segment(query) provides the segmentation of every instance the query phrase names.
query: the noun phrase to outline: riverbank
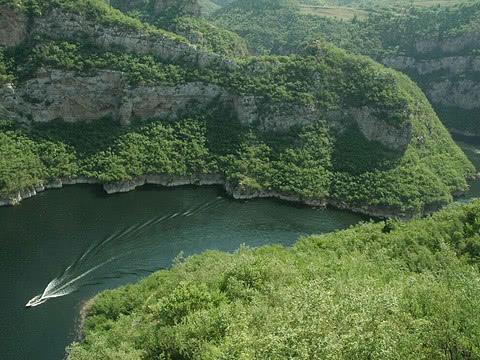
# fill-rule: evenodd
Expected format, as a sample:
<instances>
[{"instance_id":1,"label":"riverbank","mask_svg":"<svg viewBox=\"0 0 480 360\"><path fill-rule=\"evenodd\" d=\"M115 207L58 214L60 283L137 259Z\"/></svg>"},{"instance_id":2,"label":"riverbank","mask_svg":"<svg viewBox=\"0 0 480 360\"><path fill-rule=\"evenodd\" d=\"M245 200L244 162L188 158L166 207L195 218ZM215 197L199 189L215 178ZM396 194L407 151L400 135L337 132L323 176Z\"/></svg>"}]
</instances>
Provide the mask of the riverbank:
<instances>
[{"instance_id":1,"label":"riverbank","mask_svg":"<svg viewBox=\"0 0 480 360\"><path fill-rule=\"evenodd\" d=\"M180 186L171 188L149 185L128 193L110 196L105 194L99 185L77 185L43 192L15 207L0 207L0 223L2 248L0 261L4 266L0 279L0 285L10 294L0 299L0 329L5 336L0 341L3 360L30 359L43 360L64 359L64 348L76 339L80 318L79 311L84 302L104 290L136 282L150 273L163 268L169 268L178 259L210 250L236 252L241 246L256 247L273 244L291 246L300 236L337 231L369 219L351 212L292 205L288 202L266 199L239 202L227 197L221 186ZM113 234L152 219L183 213L192 209L193 215L178 216L146 228L143 234L112 243L106 247L85 266L75 272L75 277L113 256L123 255L118 261L107 264L90 273L74 284L79 289L67 296L52 299L38 307L28 310L24 306L28 300L45 289L46 285L90 248ZM27 338L29 346L22 346ZM127 254L133 248L135 252Z\"/></svg>"},{"instance_id":2,"label":"riverbank","mask_svg":"<svg viewBox=\"0 0 480 360\"><path fill-rule=\"evenodd\" d=\"M410 213L403 212L399 209L382 206L377 207L369 205L353 205L340 200L334 199L305 198L297 195L283 193L273 190L254 190L241 186L236 186L225 179L223 175L214 173L212 174L199 174L188 176L174 176L162 174L156 174L139 176L130 180L112 183L101 183L98 179L89 177L66 178L54 180L0 199L0 206L16 206L23 200L30 198L41 192L51 189L59 189L66 185L87 184L100 184L105 192L110 195L118 193L124 193L132 191L144 185L155 185L169 187L185 186L189 185L198 186L208 186L215 185L222 186L228 195L237 200L247 200L259 198L273 198L289 202L301 204L314 207L325 207L329 206L336 209L345 210L360 214L383 219L390 218L395 218L407 220L419 215L424 216L428 215L440 209L445 204L432 204L427 210L420 214L415 215ZM460 196L466 193L461 193L454 196Z\"/></svg>"}]
</instances>

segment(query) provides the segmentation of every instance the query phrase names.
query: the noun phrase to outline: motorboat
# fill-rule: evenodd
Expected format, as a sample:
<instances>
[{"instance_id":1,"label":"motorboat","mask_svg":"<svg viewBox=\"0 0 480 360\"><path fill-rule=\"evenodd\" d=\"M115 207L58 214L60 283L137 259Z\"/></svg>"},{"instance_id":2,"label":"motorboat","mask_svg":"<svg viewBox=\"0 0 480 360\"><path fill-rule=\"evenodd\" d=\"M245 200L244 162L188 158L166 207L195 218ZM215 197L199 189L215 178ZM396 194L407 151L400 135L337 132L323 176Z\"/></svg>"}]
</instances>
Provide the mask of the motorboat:
<instances>
[{"instance_id":1,"label":"motorboat","mask_svg":"<svg viewBox=\"0 0 480 360\"><path fill-rule=\"evenodd\" d=\"M25 306L28 308L33 307L35 307L44 303L48 300L47 298L43 298L41 293L38 295L29 300Z\"/></svg>"}]
</instances>

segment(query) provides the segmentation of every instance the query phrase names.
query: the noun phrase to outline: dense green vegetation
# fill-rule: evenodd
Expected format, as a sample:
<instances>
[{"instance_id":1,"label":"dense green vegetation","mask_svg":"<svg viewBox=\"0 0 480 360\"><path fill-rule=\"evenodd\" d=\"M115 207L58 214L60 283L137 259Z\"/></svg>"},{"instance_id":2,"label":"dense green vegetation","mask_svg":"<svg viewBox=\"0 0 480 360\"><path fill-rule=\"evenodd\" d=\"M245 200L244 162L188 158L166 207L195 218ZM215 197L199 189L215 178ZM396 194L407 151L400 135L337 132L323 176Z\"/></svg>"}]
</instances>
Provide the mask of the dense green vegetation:
<instances>
[{"instance_id":1,"label":"dense green vegetation","mask_svg":"<svg viewBox=\"0 0 480 360\"><path fill-rule=\"evenodd\" d=\"M164 26L168 29L173 32L181 35L188 39L193 44L199 45L202 48L215 53L231 57L244 56L248 54L248 50L245 40L235 33L218 27L207 21L200 18L188 17L178 17L171 20Z\"/></svg>"},{"instance_id":2,"label":"dense green vegetation","mask_svg":"<svg viewBox=\"0 0 480 360\"><path fill-rule=\"evenodd\" d=\"M370 15L364 18L355 17L351 20L344 20L340 17L318 15L316 11L306 11L298 2L283 0L264 0L258 1L238 0L212 14L211 19L217 24L236 32L246 39L252 51L259 53L283 53L301 52L306 45L320 38L327 40L347 50L380 58L387 55L416 53L415 41L425 36L443 38L477 30L480 23L480 2L468 2L448 7L419 7L415 6L374 8L368 9ZM475 49L462 49L470 53Z\"/></svg>"},{"instance_id":3,"label":"dense green vegetation","mask_svg":"<svg viewBox=\"0 0 480 360\"><path fill-rule=\"evenodd\" d=\"M34 77L37 70L41 67L50 67L75 71L82 75L93 74L99 70L106 69L116 70L124 72L132 84L157 84L174 85L184 82L186 78L186 72L182 67L172 64L163 64L150 55L140 56L117 52L106 52L90 44L82 44L67 42L56 42L46 41L34 47L29 46L8 50L11 61L10 67L18 82Z\"/></svg>"},{"instance_id":4,"label":"dense green vegetation","mask_svg":"<svg viewBox=\"0 0 480 360\"><path fill-rule=\"evenodd\" d=\"M2 49L0 49L0 85L3 84L12 82L14 80L14 76L10 74L8 69L9 65L5 62L5 58L4 53Z\"/></svg>"},{"instance_id":5,"label":"dense green vegetation","mask_svg":"<svg viewBox=\"0 0 480 360\"><path fill-rule=\"evenodd\" d=\"M211 18L215 23L236 32L247 40L250 51L257 54L303 54L310 44L318 39L323 39L351 52L367 55L379 61L398 56L410 56L416 60L420 69L429 66L419 61L455 56L465 56L478 55L479 51L477 43L480 20L480 2L476 1L444 1L451 6L425 6L429 4L417 2L400 6L389 6L386 1L345 2L337 2L341 5L355 5L363 9L361 13L354 13L353 19L347 16L349 8L318 6L314 4L304 5L297 1L264 0L260 1L237 0L214 13ZM450 128L470 134L479 134L478 110L466 111L458 107L446 108L434 103L437 112L445 124ZM406 72L424 89L430 91L435 82L450 80L454 83L467 79L478 81L478 71L470 69L460 73L444 70L426 74L412 70Z\"/></svg>"},{"instance_id":6,"label":"dense green vegetation","mask_svg":"<svg viewBox=\"0 0 480 360\"><path fill-rule=\"evenodd\" d=\"M81 15L100 24L107 26L113 26L119 29L130 31L139 31L144 32L153 36L162 36L180 42L187 43L187 40L183 37L146 23L134 17L128 16L120 11L112 7L104 0L12 0L8 0L8 4L13 2L21 7L31 17L40 16L53 9L59 8L69 12Z\"/></svg>"},{"instance_id":7,"label":"dense green vegetation","mask_svg":"<svg viewBox=\"0 0 480 360\"><path fill-rule=\"evenodd\" d=\"M68 357L73 360L96 359L386 359L472 359L480 357L480 295L479 268L480 246L480 205L478 201L468 205L451 207L427 219L408 222L368 223L330 234L301 239L293 248L272 246L255 249L243 248L234 253L208 252L177 263L171 270L158 272L137 284L126 286L99 294L89 305L84 328L85 339L71 346Z\"/></svg>"},{"instance_id":8,"label":"dense green vegetation","mask_svg":"<svg viewBox=\"0 0 480 360\"><path fill-rule=\"evenodd\" d=\"M5 196L16 192L20 190L27 190L42 184L46 180L52 180L61 177L66 177L73 176L77 170L77 166L75 163L75 157L70 148L63 143L44 139L36 141L22 133L15 130L12 123L3 121L0 125L0 152L2 155L0 159L0 195Z\"/></svg>"},{"instance_id":9,"label":"dense green vegetation","mask_svg":"<svg viewBox=\"0 0 480 360\"><path fill-rule=\"evenodd\" d=\"M206 50L231 57L246 55L247 51L245 41L235 33L219 27L197 16L200 7L195 0L185 0L166 3L166 8L161 11L156 11L156 3L159 2L154 0L136 1L114 0L110 2L112 6L122 11L128 15L160 28L165 29L185 37L190 42Z\"/></svg>"},{"instance_id":10,"label":"dense green vegetation","mask_svg":"<svg viewBox=\"0 0 480 360\"><path fill-rule=\"evenodd\" d=\"M193 119L196 131L181 128L192 115L184 114L185 121L178 124L160 124L115 130L118 125L112 122L103 132L99 124L76 125L58 124L47 133L38 131L39 124L30 129L18 129L22 136L32 137L33 142L53 141L66 145L77 173L62 176L93 176L102 182L123 181L147 173L165 173L173 175L183 175L201 172L219 172L242 191L275 191L298 196L304 199L329 199L356 207L380 209L399 214L419 214L451 201L453 194L467 189L465 177L473 173L473 168L442 127L422 93L407 77L382 67L365 57L352 55L326 44L316 43L309 47L305 56L269 56L238 61L235 70L230 71L214 68L197 68L184 64L165 64L152 57L101 51L91 46L62 42L43 42L34 47L14 49L9 58L18 82L31 77L39 66L74 70L81 75L93 73L99 69L115 69L125 73L131 84L159 84L174 85L184 82L199 81L221 85L233 93L241 95L256 95L259 119L248 127L239 125L234 112L196 110ZM387 125L398 129L410 123L413 141L404 149L392 150L374 141L368 141L348 114L337 115L335 120L345 131L336 131L328 112L365 108ZM262 123L274 114L295 113L298 106L322 109L310 125L301 127L292 124L264 130ZM16 189L6 187L1 191L5 195L48 180L48 169L34 171L29 183L21 182ZM78 142L99 138L91 133L106 134L103 142L85 150L85 146L71 146ZM189 153L203 166L192 167L188 158L178 158L177 154ZM184 151L172 145L179 135ZM169 159L169 163L155 163L150 157ZM213 140L221 132L229 142ZM67 129L71 126L83 126L72 134ZM164 141L170 145L155 147ZM183 131L192 134L183 138ZM36 155L35 145L30 152ZM160 126L154 131L149 126Z\"/></svg>"},{"instance_id":11,"label":"dense green vegetation","mask_svg":"<svg viewBox=\"0 0 480 360\"><path fill-rule=\"evenodd\" d=\"M205 145L204 130L201 123L187 119L173 125L159 123L140 126L128 131L120 129L118 125L107 120L94 125L84 124L67 125L59 123L40 125L28 131L16 128L8 122L0 133L0 148L3 155L0 164L0 194L5 196L20 190L32 188L51 180L82 176L93 177L102 182L125 180L142 174L157 173L176 175L185 175L209 172L213 170L208 151Z\"/></svg>"}]
</instances>

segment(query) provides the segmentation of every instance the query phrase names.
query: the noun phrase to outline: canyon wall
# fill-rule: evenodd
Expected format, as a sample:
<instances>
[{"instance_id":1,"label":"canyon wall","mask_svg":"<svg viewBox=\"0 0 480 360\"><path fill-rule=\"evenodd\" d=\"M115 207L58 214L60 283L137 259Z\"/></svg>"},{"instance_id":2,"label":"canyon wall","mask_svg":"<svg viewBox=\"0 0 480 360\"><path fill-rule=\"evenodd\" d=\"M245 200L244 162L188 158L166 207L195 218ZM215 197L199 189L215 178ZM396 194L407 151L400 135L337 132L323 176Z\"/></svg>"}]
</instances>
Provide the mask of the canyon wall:
<instances>
[{"instance_id":1,"label":"canyon wall","mask_svg":"<svg viewBox=\"0 0 480 360\"><path fill-rule=\"evenodd\" d=\"M340 131L355 123L367 139L377 141L391 149L403 151L410 142L411 124L407 121L401 126L392 125L376 115L374 110L367 107L357 108L345 108L335 112L312 105L276 104L263 97L250 94L239 95L227 88L211 83L191 82L178 84L173 86L161 85L150 86L130 84L125 74L119 71L99 70L91 74L80 74L75 72L42 67L29 79L15 85L6 83L0 87L0 115L23 122L46 122L59 119L67 122L90 121L110 116L125 125L136 119L174 118L178 112L188 110L196 106L205 107L215 100L232 106L241 124L259 127L269 131L285 131L294 126L303 126L325 118L333 129ZM43 14L32 19L27 32L25 14L2 5L0 13L10 15L12 25L0 29L0 39L7 39L9 30L16 29L14 40L4 41L4 46L15 46L26 37L89 42L105 50L117 50L141 55L148 54L166 62L174 62L199 68L214 67L218 70L232 71L237 67L236 63L217 54L200 50L181 37L159 30L139 29L117 21L108 24L83 14L59 7L46 9Z\"/></svg>"},{"instance_id":2,"label":"canyon wall","mask_svg":"<svg viewBox=\"0 0 480 360\"><path fill-rule=\"evenodd\" d=\"M7 47L19 45L26 37L27 33L27 17L23 12L17 11L9 6L0 5L0 46L5 46Z\"/></svg>"},{"instance_id":3,"label":"canyon wall","mask_svg":"<svg viewBox=\"0 0 480 360\"><path fill-rule=\"evenodd\" d=\"M472 136L480 136L480 31L472 31L459 36L446 38L434 37L419 39L414 43L414 51L407 55L387 57L382 60L385 65L406 73L415 80L425 93L444 123L452 132Z\"/></svg>"},{"instance_id":4,"label":"canyon wall","mask_svg":"<svg viewBox=\"0 0 480 360\"><path fill-rule=\"evenodd\" d=\"M121 50L128 53L134 53L140 55L152 55L166 62L174 62L187 63L201 67L214 66L231 70L235 63L224 58L217 54L204 51L189 43L183 38L177 35L159 30L153 30L129 28L125 25L115 24L104 25L93 19L59 8L49 10L40 17L35 18L31 27L30 36L56 40L67 40L79 42L89 41L93 44L106 50Z\"/></svg>"},{"instance_id":5,"label":"canyon wall","mask_svg":"<svg viewBox=\"0 0 480 360\"><path fill-rule=\"evenodd\" d=\"M123 12L128 12L137 10L152 16L168 16L173 13L176 16L200 16L201 12L201 6L198 0L111 0L111 5Z\"/></svg>"},{"instance_id":6,"label":"canyon wall","mask_svg":"<svg viewBox=\"0 0 480 360\"><path fill-rule=\"evenodd\" d=\"M150 86L142 85L132 86L123 72L108 70L99 70L93 75L80 75L75 72L56 69L41 69L35 77L16 86L9 84L0 87L0 110L3 116L22 122L46 122L59 119L67 122L92 121L106 117L114 118L124 125L129 125L134 119L155 119L176 118L177 113L206 107L217 101L231 107L242 124L248 126L255 126L267 131L285 131L294 126L305 126L325 117L333 129L341 131L354 122L367 139L377 141L394 150L403 151L410 142L411 132L411 125L409 121L400 127L389 124L382 119L375 116L374 111L368 107L345 109L335 112L330 112L311 106L302 106L293 104L269 105L269 111L265 111L265 98L251 95L239 95L221 86L209 83L195 82L183 83L172 86L162 85Z\"/></svg>"}]
</instances>

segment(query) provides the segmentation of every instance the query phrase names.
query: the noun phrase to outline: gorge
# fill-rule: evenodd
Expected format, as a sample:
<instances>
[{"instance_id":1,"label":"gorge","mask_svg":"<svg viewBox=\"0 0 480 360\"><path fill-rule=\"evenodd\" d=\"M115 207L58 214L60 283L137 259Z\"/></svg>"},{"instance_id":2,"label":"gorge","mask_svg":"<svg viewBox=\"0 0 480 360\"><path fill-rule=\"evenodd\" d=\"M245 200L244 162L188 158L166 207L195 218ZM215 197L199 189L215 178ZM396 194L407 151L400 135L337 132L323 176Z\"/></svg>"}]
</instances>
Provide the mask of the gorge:
<instances>
[{"instance_id":1,"label":"gorge","mask_svg":"<svg viewBox=\"0 0 480 360\"><path fill-rule=\"evenodd\" d=\"M473 359L480 356L480 234L478 112L480 106L479 1L329 0L0 0L0 238L1 286L6 295L0 302L0 359L138 360L289 359Z\"/></svg>"}]
</instances>

